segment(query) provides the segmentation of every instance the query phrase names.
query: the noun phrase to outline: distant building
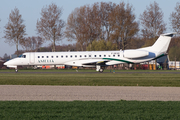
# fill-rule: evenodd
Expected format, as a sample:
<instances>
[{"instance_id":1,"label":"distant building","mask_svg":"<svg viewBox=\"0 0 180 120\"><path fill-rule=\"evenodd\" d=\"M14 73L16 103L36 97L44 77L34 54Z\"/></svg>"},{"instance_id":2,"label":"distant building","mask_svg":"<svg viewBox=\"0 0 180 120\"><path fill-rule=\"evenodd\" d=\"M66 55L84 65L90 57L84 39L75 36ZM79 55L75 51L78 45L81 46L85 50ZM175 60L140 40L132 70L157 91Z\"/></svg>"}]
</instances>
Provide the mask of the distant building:
<instances>
[{"instance_id":1,"label":"distant building","mask_svg":"<svg viewBox=\"0 0 180 120\"><path fill-rule=\"evenodd\" d=\"M180 61L169 61L168 65L169 63L169 69L174 70L180 70Z\"/></svg>"}]
</instances>

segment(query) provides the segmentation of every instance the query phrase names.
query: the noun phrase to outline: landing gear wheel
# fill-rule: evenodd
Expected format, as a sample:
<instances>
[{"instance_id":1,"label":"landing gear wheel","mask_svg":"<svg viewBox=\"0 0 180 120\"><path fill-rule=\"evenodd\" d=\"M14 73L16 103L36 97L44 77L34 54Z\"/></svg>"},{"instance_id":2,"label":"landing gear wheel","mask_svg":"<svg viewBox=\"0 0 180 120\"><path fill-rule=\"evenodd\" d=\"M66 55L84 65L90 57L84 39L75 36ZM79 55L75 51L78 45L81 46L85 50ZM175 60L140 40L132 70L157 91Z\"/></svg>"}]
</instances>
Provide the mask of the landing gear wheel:
<instances>
[{"instance_id":1,"label":"landing gear wheel","mask_svg":"<svg viewBox=\"0 0 180 120\"><path fill-rule=\"evenodd\" d=\"M103 71L103 69L99 69L99 72L102 73Z\"/></svg>"},{"instance_id":2,"label":"landing gear wheel","mask_svg":"<svg viewBox=\"0 0 180 120\"><path fill-rule=\"evenodd\" d=\"M16 74L18 71L18 69L15 69Z\"/></svg>"}]
</instances>

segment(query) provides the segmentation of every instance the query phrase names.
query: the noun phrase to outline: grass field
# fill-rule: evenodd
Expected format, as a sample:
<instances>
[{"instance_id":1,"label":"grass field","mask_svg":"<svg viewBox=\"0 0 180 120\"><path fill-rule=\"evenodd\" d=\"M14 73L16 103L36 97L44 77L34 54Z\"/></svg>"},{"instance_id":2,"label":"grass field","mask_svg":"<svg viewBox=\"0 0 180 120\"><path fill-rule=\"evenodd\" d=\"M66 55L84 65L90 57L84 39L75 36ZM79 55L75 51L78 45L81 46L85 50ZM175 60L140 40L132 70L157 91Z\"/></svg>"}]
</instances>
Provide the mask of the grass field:
<instances>
[{"instance_id":1,"label":"grass field","mask_svg":"<svg viewBox=\"0 0 180 120\"><path fill-rule=\"evenodd\" d=\"M86 70L78 71L82 73L75 73L75 70L26 70L22 70L18 73L16 73L12 70L0 70L0 85L71 85L92 86L142 86L169 86L180 87L180 76L179 71L143 71L144 73L138 73L138 71L129 71L131 73L127 73L128 71L123 71L116 73L109 73L111 72L105 73L94 73L94 70Z\"/></svg>"},{"instance_id":2,"label":"grass field","mask_svg":"<svg viewBox=\"0 0 180 120\"><path fill-rule=\"evenodd\" d=\"M166 102L160 101L74 101L70 102L44 101L0 101L0 120L14 120L25 119L23 120L32 119L41 119L45 120L52 119L66 119L83 120L88 119L99 120L99 119L106 120L104 119L110 120L114 119L123 120L167 120L173 119L175 120L180 119L180 102L176 101L170 101ZM116 73L112 73L108 70L104 71L107 73L95 73L94 74L95 70L78 70L82 73L74 73L75 70L20 70L19 73L14 73L14 70L0 70L0 85L70 85L93 86L138 86L157 86L171 86L180 87L180 76L179 71L121 71L116 70ZM137 73L142 72L144 73Z\"/></svg>"},{"instance_id":3,"label":"grass field","mask_svg":"<svg viewBox=\"0 0 180 120\"><path fill-rule=\"evenodd\" d=\"M129 101L117 101L113 102L103 101L80 101L66 102L44 101L11 101L13 102L7 101L1 101L0 104L0 118L1 120L18 119L16 120L23 119L25 120L30 119L40 119L44 120L53 119L66 119L83 120L87 119L100 120L106 120L104 119L111 120L130 120L128 119L135 120L153 120L151 119L158 120L156 119L161 120L173 119L175 120L180 119L180 102L165 102L155 101L151 102Z\"/></svg>"}]
</instances>

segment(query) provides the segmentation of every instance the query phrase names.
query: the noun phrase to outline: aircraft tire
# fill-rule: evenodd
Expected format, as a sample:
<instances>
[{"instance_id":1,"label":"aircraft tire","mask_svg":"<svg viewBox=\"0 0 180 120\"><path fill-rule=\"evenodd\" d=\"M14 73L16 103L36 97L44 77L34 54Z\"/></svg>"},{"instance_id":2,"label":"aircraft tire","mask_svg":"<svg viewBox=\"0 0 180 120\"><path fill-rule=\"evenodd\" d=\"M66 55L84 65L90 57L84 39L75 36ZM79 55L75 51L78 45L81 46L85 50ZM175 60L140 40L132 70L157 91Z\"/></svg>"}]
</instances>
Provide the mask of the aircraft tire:
<instances>
[{"instance_id":1,"label":"aircraft tire","mask_svg":"<svg viewBox=\"0 0 180 120\"><path fill-rule=\"evenodd\" d=\"M103 71L103 69L99 69L99 72L102 73Z\"/></svg>"}]
</instances>

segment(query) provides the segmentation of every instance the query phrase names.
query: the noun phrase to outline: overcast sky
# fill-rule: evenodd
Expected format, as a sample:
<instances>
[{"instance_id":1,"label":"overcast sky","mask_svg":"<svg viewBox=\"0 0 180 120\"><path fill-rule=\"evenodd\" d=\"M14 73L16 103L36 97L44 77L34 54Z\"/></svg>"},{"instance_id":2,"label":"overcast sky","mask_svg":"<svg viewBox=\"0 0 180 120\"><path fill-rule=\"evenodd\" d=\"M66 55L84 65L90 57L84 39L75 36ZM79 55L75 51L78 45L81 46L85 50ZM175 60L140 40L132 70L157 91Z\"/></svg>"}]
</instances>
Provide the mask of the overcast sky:
<instances>
[{"instance_id":1,"label":"overcast sky","mask_svg":"<svg viewBox=\"0 0 180 120\"><path fill-rule=\"evenodd\" d=\"M19 10L25 25L26 25L26 30L27 36L25 37L32 36L37 36L36 31L36 24L37 20L41 17L40 15L41 9L45 6L50 4L53 3L57 4L59 7L63 7L63 12L62 19L66 22L69 15L75 8L88 4L92 4L96 2L110 2L117 3L117 4L123 1L126 3L130 3L134 8L134 12L136 16L137 20L139 20L139 15L143 13L143 12L149 4L154 2L154 0L105 0L57 0L1 0L0 7L0 20L1 18L0 25L0 57L3 57L6 52L9 55L14 53L16 49L15 46L8 46L10 45L4 42L5 41L3 37L4 35L4 26L7 24L9 15L16 6ZM172 12L173 12L177 2L180 2L179 0L156 0L157 4L158 3L164 14L164 22L166 22L167 26L168 27L167 32L171 32L171 30L169 26L169 17ZM59 43L62 44L68 44L70 43L65 40ZM48 46L48 43L44 44Z\"/></svg>"}]
</instances>

